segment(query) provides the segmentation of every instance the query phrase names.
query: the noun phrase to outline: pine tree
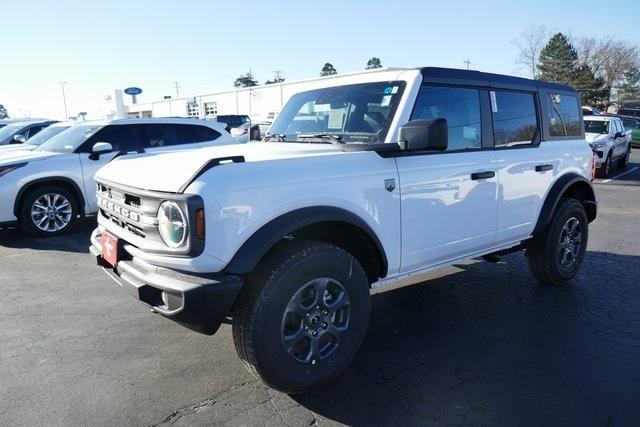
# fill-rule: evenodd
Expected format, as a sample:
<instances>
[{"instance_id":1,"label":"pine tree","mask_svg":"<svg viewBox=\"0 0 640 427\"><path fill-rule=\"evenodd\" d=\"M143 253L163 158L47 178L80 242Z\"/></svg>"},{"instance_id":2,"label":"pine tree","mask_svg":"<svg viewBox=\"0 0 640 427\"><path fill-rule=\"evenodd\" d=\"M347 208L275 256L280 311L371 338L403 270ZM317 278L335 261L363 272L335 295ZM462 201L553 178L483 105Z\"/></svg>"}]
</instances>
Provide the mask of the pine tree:
<instances>
[{"instance_id":1,"label":"pine tree","mask_svg":"<svg viewBox=\"0 0 640 427\"><path fill-rule=\"evenodd\" d=\"M607 87L603 77L596 77L589 67L586 65L582 65L577 68L572 79L569 83L580 92L583 104L586 105L595 106L601 109L605 109L609 106L610 93L611 89Z\"/></svg>"},{"instance_id":2,"label":"pine tree","mask_svg":"<svg viewBox=\"0 0 640 427\"><path fill-rule=\"evenodd\" d=\"M248 87L257 86L258 82L255 78L251 70L250 69L247 73L240 76L236 79L234 83L234 87Z\"/></svg>"},{"instance_id":3,"label":"pine tree","mask_svg":"<svg viewBox=\"0 0 640 427\"><path fill-rule=\"evenodd\" d=\"M337 71L334 66L330 63L325 63L322 69L321 68L320 76L327 76L337 74Z\"/></svg>"},{"instance_id":4,"label":"pine tree","mask_svg":"<svg viewBox=\"0 0 640 427\"><path fill-rule=\"evenodd\" d=\"M624 81L620 86L618 92L618 98L620 103L623 104L630 101L636 101L640 100L640 70L637 68L633 68L625 72L624 77Z\"/></svg>"},{"instance_id":5,"label":"pine tree","mask_svg":"<svg viewBox=\"0 0 640 427\"><path fill-rule=\"evenodd\" d=\"M373 57L368 60L366 65L366 69L373 69L382 68L381 60L380 59L376 57Z\"/></svg>"},{"instance_id":6,"label":"pine tree","mask_svg":"<svg viewBox=\"0 0 640 427\"><path fill-rule=\"evenodd\" d=\"M578 69L578 56L576 50L569 42L566 36L561 33L556 33L549 41L545 47L541 50L538 65L538 79L543 80L560 82L569 84L573 79Z\"/></svg>"}]
</instances>

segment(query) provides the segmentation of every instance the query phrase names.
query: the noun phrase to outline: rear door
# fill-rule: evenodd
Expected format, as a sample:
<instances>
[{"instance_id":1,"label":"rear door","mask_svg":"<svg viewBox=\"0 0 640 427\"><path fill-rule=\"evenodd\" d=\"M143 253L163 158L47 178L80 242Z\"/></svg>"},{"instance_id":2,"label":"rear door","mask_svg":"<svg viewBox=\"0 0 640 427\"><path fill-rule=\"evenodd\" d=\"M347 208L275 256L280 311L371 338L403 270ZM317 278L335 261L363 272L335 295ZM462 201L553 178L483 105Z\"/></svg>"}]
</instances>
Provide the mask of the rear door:
<instances>
[{"instance_id":1,"label":"rear door","mask_svg":"<svg viewBox=\"0 0 640 427\"><path fill-rule=\"evenodd\" d=\"M495 173L496 163L489 136L490 130L487 126L488 94L486 90L470 87L430 85L423 85L419 92L411 119L428 118L447 118L449 133L448 149L443 152L412 152L401 154L396 158L400 179L401 194L402 242L401 273L437 265L493 246L496 227L498 178Z\"/></svg>"}]
</instances>

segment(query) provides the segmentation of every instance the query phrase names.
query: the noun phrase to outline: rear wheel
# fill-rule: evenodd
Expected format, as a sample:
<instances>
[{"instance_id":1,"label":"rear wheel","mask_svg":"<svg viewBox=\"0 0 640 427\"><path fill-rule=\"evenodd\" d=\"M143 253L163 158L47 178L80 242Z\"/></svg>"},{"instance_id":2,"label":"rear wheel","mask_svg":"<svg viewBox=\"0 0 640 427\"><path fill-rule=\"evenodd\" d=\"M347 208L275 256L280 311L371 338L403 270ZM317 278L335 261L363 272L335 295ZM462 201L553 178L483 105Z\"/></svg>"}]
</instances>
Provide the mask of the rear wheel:
<instances>
[{"instance_id":1,"label":"rear wheel","mask_svg":"<svg viewBox=\"0 0 640 427\"><path fill-rule=\"evenodd\" d=\"M52 236L64 233L70 230L73 226L75 222L78 210L76 201L72 194L60 187L54 186L48 186L35 189L29 192L24 198L21 204L19 214L19 222L22 229L26 232L33 235L43 237Z\"/></svg>"},{"instance_id":2,"label":"rear wheel","mask_svg":"<svg viewBox=\"0 0 640 427\"><path fill-rule=\"evenodd\" d=\"M626 169L629 161L631 150L630 144L625 154L619 161L619 165L621 169Z\"/></svg>"},{"instance_id":3,"label":"rear wheel","mask_svg":"<svg viewBox=\"0 0 640 427\"><path fill-rule=\"evenodd\" d=\"M527 258L530 269L536 278L544 283L558 285L566 283L576 275L584 259L588 240L588 221L584 207L578 200L564 197L560 202L550 225L541 233L533 237L528 241L526 251Z\"/></svg>"},{"instance_id":4,"label":"rear wheel","mask_svg":"<svg viewBox=\"0 0 640 427\"><path fill-rule=\"evenodd\" d=\"M606 178L610 176L612 169L612 158L610 152L601 168L600 173L601 177Z\"/></svg>"},{"instance_id":5,"label":"rear wheel","mask_svg":"<svg viewBox=\"0 0 640 427\"><path fill-rule=\"evenodd\" d=\"M233 335L237 352L249 370L269 386L288 393L307 391L329 382L345 370L357 352L367 329L370 309L369 286L364 272L360 265L350 254L335 246L315 241L297 241L284 243L273 251L267 257L248 278L233 314Z\"/></svg>"}]
</instances>

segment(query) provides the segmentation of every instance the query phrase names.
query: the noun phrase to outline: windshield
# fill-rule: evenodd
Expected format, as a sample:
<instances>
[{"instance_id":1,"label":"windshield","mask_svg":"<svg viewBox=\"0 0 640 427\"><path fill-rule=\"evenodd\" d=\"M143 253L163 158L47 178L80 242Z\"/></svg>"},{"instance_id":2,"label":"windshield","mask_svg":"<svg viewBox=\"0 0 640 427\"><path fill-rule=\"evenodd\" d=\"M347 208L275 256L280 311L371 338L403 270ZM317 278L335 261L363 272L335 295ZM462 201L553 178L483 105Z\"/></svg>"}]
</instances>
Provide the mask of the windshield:
<instances>
[{"instance_id":1,"label":"windshield","mask_svg":"<svg viewBox=\"0 0 640 427\"><path fill-rule=\"evenodd\" d=\"M104 126L102 125L75 125L43 142L36 150L41 151L45 151L67 153L71 153L100 129Z\"/></svg>"},{"instance_id":2,"label":"windshield","mask_svg":"<svg viewBox=\"0 0 640 427\"><path fill-rule=\"evenodd\" d=\"M54 136L60 133L69 128L69 126L50 126L37 133L36 135L28 139L26 143L32 145L38 146Z\"/></svg>"},{"instance_id":3,"label":"windshield","mask_svg":"<svg viewBox=\"0 0 640 427\"><path fill-rule=\"evenodd\" d=\"M219 122L227 124L230 127L237 127L249 121L248 117L246 116L232 115L220 115L215 119Z\"/></svg>"},{"instance_id":4,"label":"windshield","mask_svg":"<svg viewBox=\"0 0 640 427\"><path fill-rule=\"evenodd\" d=\"M609 121L599 121L585 120L584 124L586 133L590 133L609 134Z\"/></svg>"},{"instance_id":5,"label":"windshield","mask_svg":"<svg viewBox=\"0 0 640 427\"><path fill-rule=\"evenodd\" d=\"M406 83L397 82L379 82L347 85L314 90L297 94L291 98L270 128L270 132L281 136L286 142L302 142L300 135L329 135L341 138L342 142L358 142L371 143L384 142L389 127ZM310 142L307 138L304 142Z\"/></svg>"},{"instance_id":6,"label":"windshield","mask_svg":"<svg viewBox=\"0 0 640 427\"><path fill-rule=\"evenodd\" d=\"M1 128L0 129L0 141L2 141L12 136L17 132L21 130L26 126L22 125L17 125L13 124L15 125L7 125Z\"/></svg>"}]
</instances>

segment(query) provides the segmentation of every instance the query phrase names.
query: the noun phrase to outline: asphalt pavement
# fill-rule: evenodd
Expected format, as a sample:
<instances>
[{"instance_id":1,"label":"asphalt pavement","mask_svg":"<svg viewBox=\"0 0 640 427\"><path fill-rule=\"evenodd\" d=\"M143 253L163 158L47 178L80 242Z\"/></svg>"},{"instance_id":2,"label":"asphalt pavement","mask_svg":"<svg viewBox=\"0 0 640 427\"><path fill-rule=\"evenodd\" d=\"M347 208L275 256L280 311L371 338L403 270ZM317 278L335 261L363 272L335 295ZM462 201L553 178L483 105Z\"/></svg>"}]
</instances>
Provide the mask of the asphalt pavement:
<instances>
[{"instance_id":1,"label":"asphalt pavement","mask_svg":"<svg viewBox=\"0 0 640 427\"><path fill-rule=\"evenodd\" d=\"M0 230L0 425L216 425L223 424L240 425L404 425L640 425L640 150L634 150L629 168L624 175L595 183L599 217L591 226L587 257L579 275L567 287L540 286L529 273L523 253L511 254L495 265L474 260L433 273L426 283L374 293L370 329L360 352L347 372L331 385L305 395L289 396L269 389L245 371L235 352L229 325L210 337L191 332L145 309L95 267L88 253L88 236L95 225L90 219L81 223L73 234L45 240L31 239L14 229Z\"/></svg>"}]
</instances>

